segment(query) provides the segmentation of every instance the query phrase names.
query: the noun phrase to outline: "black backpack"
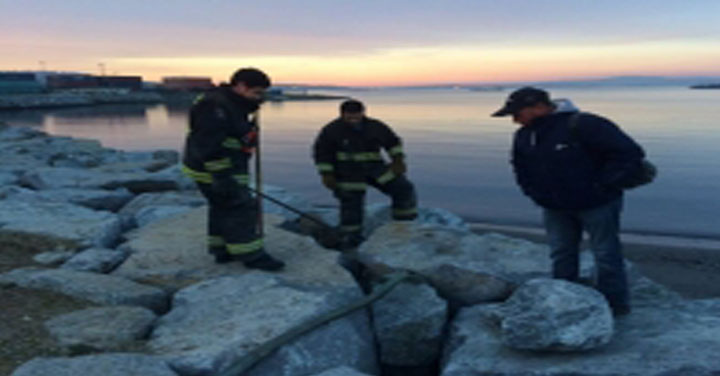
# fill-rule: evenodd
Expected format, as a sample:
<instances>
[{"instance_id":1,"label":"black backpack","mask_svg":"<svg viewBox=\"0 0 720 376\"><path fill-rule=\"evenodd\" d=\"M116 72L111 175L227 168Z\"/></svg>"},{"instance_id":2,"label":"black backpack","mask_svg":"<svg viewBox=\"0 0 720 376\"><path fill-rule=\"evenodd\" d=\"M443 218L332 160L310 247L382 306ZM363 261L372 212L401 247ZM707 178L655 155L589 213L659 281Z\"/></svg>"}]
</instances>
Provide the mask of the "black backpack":
<instances>
[{"instance_id":1,"label":"black backpack","mask_svg":"<svg viewBox=\"0 0 720 376\"><path fill-rule=\"evenodd\" d=\"M633 175L624 181L621 187L623 189L631 189L648 184L654 181L657 175L657 167L647 159L643 159ZM568 122L568 126L570 131L571 140L576 144L581 144L575 140L577 140L576 131L578 120L582 114L580 111L571 115Z\"/></svg>"}]
</instances>

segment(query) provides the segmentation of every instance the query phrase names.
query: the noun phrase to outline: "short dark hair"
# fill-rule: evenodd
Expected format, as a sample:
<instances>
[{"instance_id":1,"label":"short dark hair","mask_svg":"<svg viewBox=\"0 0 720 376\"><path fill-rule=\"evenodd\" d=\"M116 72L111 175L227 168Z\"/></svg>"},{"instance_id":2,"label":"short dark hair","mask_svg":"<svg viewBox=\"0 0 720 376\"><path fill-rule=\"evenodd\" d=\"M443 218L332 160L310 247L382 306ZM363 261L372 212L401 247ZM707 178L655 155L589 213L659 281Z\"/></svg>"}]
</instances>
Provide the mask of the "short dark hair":
<instances>
[{"instance_id":1,"label":"short dark hair","mask_svg":"<svg viewBox=\"0 0 720 376\"><path fill-rule=\"evenodd\" d=\"M241 82L245 84L249 88L259 87L266 88L270 86L271 84L270 78L263 72L261 70L254 68L240 68L231 76L230 83L233 87L234 86Z\"/></svg>"},{"instance_id":2,"label":"short dark hair","mask_svg":"<svg viewBox=\"0 0 720 376\"><path fill-rule=\"evenodd\" d=\"M340 106L340 113L355 113L362 112L366 109L363 103L357 100L345 100Z\"/></svg>"}]
</instances>

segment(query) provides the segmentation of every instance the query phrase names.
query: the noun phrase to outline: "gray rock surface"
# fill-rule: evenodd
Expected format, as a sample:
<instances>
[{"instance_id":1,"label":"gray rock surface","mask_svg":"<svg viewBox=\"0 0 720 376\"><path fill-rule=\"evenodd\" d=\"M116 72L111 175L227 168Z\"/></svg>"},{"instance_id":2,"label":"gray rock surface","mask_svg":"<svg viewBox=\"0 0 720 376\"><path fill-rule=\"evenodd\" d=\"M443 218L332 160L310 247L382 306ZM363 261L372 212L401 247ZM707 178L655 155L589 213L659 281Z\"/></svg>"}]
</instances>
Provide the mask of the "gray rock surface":
<instances>
[{"instance_id":1,"label":"gray rock surface","mask_svg":"<svg viewBox=\"0 0 720 376\"><path fill-rule=\"evenodd\" d=\"M341 367L330 369L318 374L312 376L371 376L348 367Z\"/></svg>"},{"instance_id":2,"label":"gray rock surface","mask_svg":"<svg viewBox=\"0 0 720 376\"><path fill-rule=\"evenodd\" d=\"M142 151L128 152L106 153L103 159L103 164L96 169L96 171L113 173L124 172L136 172L140 171L155 172L165 169L178 163L179 159L179 152L172 150L159 150L155 151Z\"/></svg>"},{"instance_id":3,"label":"gray rock surface","mask_svg":"<svg viewBox=\"0 0 720 376\"><path fill-rule=\"evenodd\" d=\"M418 224L425 225L436 225L453 229L463 232L468 232L469 228L462 218L446 210L438 208L426 208L420 207L418 210L418 218L413 221ZM386 224L393 222L391 214L391 209L387 204L375 203L366 206L363 227L363 233L367 238L376 230ZM331 226L335 226L339 225L339 208L322 208L314 207L309 209L309 213L318 217Z\"/></svg>"},{"instance_id":4,"label":"gray rock surface","mask_svg":"<svg viewBox=\"0 0 720 376\"><path fill-rule=\"evenodd\" d=\"M604 297L594 289L562 280L540 278L531 280L521 285L503 305L503 317L501 323L501 331L504 344L515 349L546 351L586 351L601 347L610 342L613 334L613 321L612 314Z\"/></svg>"},{"instance_id":5,"label":"gray rock surface","mask_svg":"<svg viewBox=\"0 0 720 376\"><path fill-rule=\"evenodd\" d=\"M155 353L167 355L174 369L184 375L206 375L225 369L257 346L312 318L341 306L361 296L358 288L321 287L290 283L284 277L258 272L243 275L223 277L204 281L179 291L174 297L171 311L159 320L148 344ZM368 317L363 310L321 327L282 348L247 372L247 376L273 375L277 376L308 375L333 367L348 365L360 370L374 372L377 368Z\"/></svg>"},{"instance_id":6,"label":"gray rock surface","mask_svg":"<svg viewBox=\"0 0 720 376\"><path fill-rule=\"evenodd\" d=\"M163 192L159 193L144 193L137 196L125 205L118 213L123 223L124 228L137 227L136 218L137 214L147 208L162 206L176 206L197 207L205 205L206 201L198 192Z\"/></svg>"},{"instance_id":7,"label":"gray rock surface","mask_svg":"<svg viewBox=\"0 0 720 376\"><path fill-rule=\"evenodd\" d=\"M19 177L14 173L10 171L0 171L0 186L11 185L13 185L19 182Z\"/></svg>"},{"instance_id":8,"label":"gray rock surface","mask_svg":"<svg viewBox=\"0 0 720 376\"><path fill-rule=\"evenodd\" d=\"M613 375L646 376L695 375L708 376L720 373L720 357L716 356L720 344L720 299L665 304L653 307L636 307L631 314L617 320L615 324L615 334L610 344L600 349L583 353L541 353L513 350L504 345L491 307L481 305L462 309L451 325L451 337L447 344L441 372L441 376L458 376L491 374L498 376L606 376Z\"/></svg>"},{"instance_id":9,"label":"gray rock surface","mask_svg":"<svg viewBox=\"0 0 720 376\"><path fill-rule=\"evenodd\" d=\"M30 157L41 166L70 167L73 168L88 168L97 166L103 163L104 156L108 154L108 149L103 148L97 140L75 138L60 136L49 136L45 134L41 134L37 136L10 142L4 142L0 141L0 149L2 149L4 154L19 157L23 156Z\"/></svg>"},{"instance_id":10,"label":"gray rock surface","mask_svg":"<svg viewBox=\"0 0 720 376\"><path fill-rule=\"evenodd\" d=\"M165 284L169 287L181 287L200 280L212 277L231 274L241 274L249 271L240 263L215 264L213 258L206 251L206 226L207 207L200 207L186 213L156 221L140 229L131 236L131 240L118 247L131 255L113 274L140 281L151 280L155 283ZM301 236L280 229L275 226L282 222L282 218L270 215L265 215L265 250L286 262L288 267L282 273L286 278L306 283L327 286L357 287L354 280L345 270L336 263L337 253L323 249L310 238Z\"/></svg>"},{"instance_id":11,"label":"gray rock surface","mask_svg":"<svg viewBox=\"0 0 720 376\"><path fill-rule=\"evenodd\" d=\"M136 354L104 354L100 355L93 355L71 358L36 358L22 365L13 372L10 376L75 376L79 375L90 376L178 376L164 361L156 357Z\"/></svg>"},{"instance_id":12,"label":"gray rock surface","mask_svg":"<svg viewBox=\"0 0 720 376\"><path fill-rule=\"evenodd\" d=\"M171 217L192 210L192 207L186 206L172 206L167 205L163 206L159 206L145 207L136 213L134 220L138 227L143 227L151 223L161 219Z\"/></svg>"},{"instance_id":13,"label":"gray rock surface","mask_svg":"<svg viewBox=\"0 0 720 376\"><path fill-rule=\"evenodd\" d=\"M404 366L430 366L439 359L441 354L443 329L448 316L447 302L440 298L432 287L425 284L402 283L387 295L372 305L373 324L380 351L380 360L383 365Z\"/></svg>"},{"instance_id":14,"label":"gray rock surface","mask_svg":"<svg viewBox=\"0 0 720 376\"><path fill-rule=\"evenodd\" d=\"M28 189L15 185L7 185L5 186L0 186L0 200L5 199L14 195L23 194L32 195L37 192L29 189Z\"/></svg>"},{"instance_id":15,"label":"gray rock surface","mask_svg":"<svg viewBox=\"0 0 720 376\"><path fill-rule=\"evenodd\" d=\"M125 188L136 194L146 192L174 190L178 188L176 181L159 173L139 172L122 172L118 173L104 172L100 170L59 167L42 167L26 173L20 179L23 185L36 189L81 188L95 188L110 189Z\"/></svg>"},{"instance_id":16,"label":"gray rock surface","mask_svg":"<svg viewBox=\"0 0 720 376\"><path fill-rule=\"evenodd\" d=\"M27 190L13 194L13 198L29 201L35 200L40 201L70 203L90 208L95 210L116 211L122 207L134 197L127 189L122 188L113 190L93 189L61 188L57 189L38 191L29 191Z\"/></svg>"},{"instance_id":17,"label":"gray rock surface","mask_svg":"<svg viewBox=\"0 0 720 376\"><path fill-rule=\"evenodd\" d=\"M481 236L452 228L404 222L395 222L380 227L359 249L359 260L372 271L380 274L399 269L417 272L430 280L441 296L461 305L470 305L482 302L503 300L508 297L515 285L537 276L545 276L549 274L550 264L547 248L534 243L493 234L489 234Z\"/></svg>"},{"instance_id":18,"label":"gray rock surface","mask_svg":"<svg viewBox=\"0 0 720 376\"><path fill-rule=\"evenodd\" d=\"M123 278L108 275L62 269L51 269L21 268L0 275L0 282L7 284L12 284L26 288L47 290L105 305L126 305L141 306L151 309L156 312L162 312L167 309L167 297L164 291L157 288L139 284Z\"/></svg>"},{"instance_id":19,"label":"gray rock surface","mask_svg":"<svg viewBox=\"0 0 720 376\"><path fill-rule=\"evenodd\" d=\"M462 231L469 231L469 227L462 218L451 212L440 208L428 208L420 207L418 210L418 216L413 222L429 225L437 225ZM390 205L375 203L367 206L366 210L365 227L365 232L368 236L378 228L387 223L392 222L392 211Z\"/></svg>"},{"instance_id":20,"label":"gray rock surface","mask_svg":"<svg viewBox=\"0 0 720 376\"><path fill-rule=\"evenodd\" d=\"M60 268L80 271L84 271L100 273L107 273L111 271L125 260L128 255L121 251L110 249L96 248L92 248L83 251L75 255L64 263Z\"/></svg>"},{"instance_id":21,"label":"gray rock surface","mask_svg":"<svg viewBox=\"0 0 720 376\"><path fill-rule=\"evenodd\" d=\"M307 200L296 194L289 192L284 188L278 186L263 184L263 193L283 203L291 206L304 212L308 212L312 211L312 206ZM282 216L287 219L292 220L298 219L299 215L276 204L266 199L263 203L263 212ZM250 186L254 188L254 183Z\"/></svg>"},{"instance_id":22,"label":"gray rock surface","mask_svg":"<svg viewBox=\"0 0 720 376\"><path fill-rule=\"evenodd\" d=\"M72 204L52 202L24 201L11 199L0 200L0 234L6 231L23 234L29 238L55 239L60 245L75 244L82 246L97 246L106 247L114 245L120 235L121 225L119 218L113 213L92 210Z\"/></svg>"},{"instance_id":23,"label":"gray rock surface","mask_svg":"<svg viewBox=\"0 0 720 376\"><path fill-rule=\"evenodd\" d=\"M71 352L106 351L120 350L147 336L157 316L147 308L126 306L91 308L73 312L55 317L45 322L45 327L58 344L71 350Z\"/></svg>"},{"instance_id":24,"label":"gray rock surface","mask_svg":"<svg viewBox=\"0 0 720 376\"><path fill-rule=\"evenodd\" d=\"M28 127L10 126L4 123L0 123L0 142L4 143L8 143L38 137L45 137L48 135L43 132L33 128Z\"/></svg>"},{"instance_id":25,"label":"gray rock surface","mask_svg":"<svg viewBox=\"0 0 720 376\"><path fill-rule=\"evenodd\" d=\"M38 263L43 265L50 266L56 266L62 264L74 256L75 256L76 252L71 250L59 249L50 251L37 254L33 256L33 260Z\"/></svg>"}]
</instances>

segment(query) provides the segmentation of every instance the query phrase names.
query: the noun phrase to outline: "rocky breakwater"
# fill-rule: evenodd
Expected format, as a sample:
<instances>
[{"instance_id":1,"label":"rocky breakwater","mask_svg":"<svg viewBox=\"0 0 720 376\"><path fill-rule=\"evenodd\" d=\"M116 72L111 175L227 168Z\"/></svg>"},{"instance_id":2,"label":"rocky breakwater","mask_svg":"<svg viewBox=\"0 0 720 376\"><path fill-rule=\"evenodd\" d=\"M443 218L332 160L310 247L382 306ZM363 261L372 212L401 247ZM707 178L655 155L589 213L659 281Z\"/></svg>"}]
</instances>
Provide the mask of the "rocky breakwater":
<instances>
[{"instance_id":1,"label":"rocky breakwater","mask_svg":"<svg viewBox=\"0 0 720 376\"><path fill-rule=\"evenodd\" d=\"M163 97L157 93L151 92L137 92L121 90L90 90L86 91L66 91L35 94L12 94L0 95L0 110L6 109L10 110L17 109L40 108L78 106L106 104L135 103L158 103L164 101Z\"/></svg>"},{"instance_id":2,"label":"rocky breakwater","mask_svg":"<svg viewBox=\"0 0 720 376\"><path fill-rule=\"evenodd\" d=\"M287 270L274 274L248 270L238 263L216 265L205 251L206 208L203 200L178 171L175 152L130 153L102 148L97 142L50 136L27 128L3 127L0 134L0 238L30 242L41 240L48 250L35 256L36 265L0 273L1 288L19 287L51 291L89 301L91 307L53 317L44 323L49 334L68 354L62 357L37 357L16 368L12 375L219 375L294 328L364 298L363 288L375 289L387 274L402 271L413 275L371 306L324 324L277 348L241 374L252 376L409 375L710 375L720 372L718 300L688 301L632 271L633 314L613 319L603 298L593 288L549 279L548 250L545 246L495 234L471 234L460 218L439 209L422 209L421 219L404 224L388 221L386 207L368 207L368 240L356 251L343 256L344 264L353 263L355 277L339 265L338 254L319 245L313 238L286 230L296 216L269 204L265 213L267 250L287 262ZM311 205L275 186L265 190L287 203L312 210ZM583 273L592 274L592 259L584 257Z\"/></svg>"}]
</instances>

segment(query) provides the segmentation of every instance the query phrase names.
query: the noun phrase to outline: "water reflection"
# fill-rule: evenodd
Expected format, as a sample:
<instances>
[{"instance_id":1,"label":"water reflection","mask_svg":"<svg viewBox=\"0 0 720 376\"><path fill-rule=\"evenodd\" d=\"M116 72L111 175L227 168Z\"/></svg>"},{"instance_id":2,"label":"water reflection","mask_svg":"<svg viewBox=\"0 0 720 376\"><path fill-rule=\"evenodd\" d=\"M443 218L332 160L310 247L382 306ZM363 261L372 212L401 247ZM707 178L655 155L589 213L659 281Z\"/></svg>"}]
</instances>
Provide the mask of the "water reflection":
<instances>
[{"instance_id":1,"label":"water reflection","mask_svg":"<svg viewBox=\"0 0 720 376\"><path fill-rule=\"evenodd\" d=\"M51 111L46 116L46 120L50 126L61 127L66 125L73 126L135 126L140 125L147 126L147 106L141 105L109 105L100 107L77 107Z\"/></svg>"},{"instance_id":2,"label":"water reflection","mask_svg":"<svg viewBox=\"0 0 720 376\"><path fill-rule=\"evenodd\" d=\"M424 206L444 207L468 217L493 222L539 224L539 212L516 188L508 161L512 132L518 127L506 119L495 119L488 117L503 101L507 93L433 90L368 90L337 93L365 101L369 115L385 121L405 139L411 178L415 183ZM720 201L716 196L720 188L720 170L717 166L720 133L713 128L720 119L720 91L695 91L682 88L650 89L559 89L551 91L554 96L571 98L580 108L609 117L644 145L651 158L660 168L659 180L651 185L629 193L624 218L626 228L656 232L720 234L716 224ZM108 106L45 111L0 112L0 119L12 124L40 127L51 133L98 139L106 146L132 150L165 148L180 150L186 132L188 102L164 105L140 106ZM319 129L338 115L339 101L266 103L261 113L264 176L268 182L289 187L316 203L334 204L335 200L321 185L311 159L311 145ZM374 193L369 200L386 200Z\"/></svg>"}]
</instances>

